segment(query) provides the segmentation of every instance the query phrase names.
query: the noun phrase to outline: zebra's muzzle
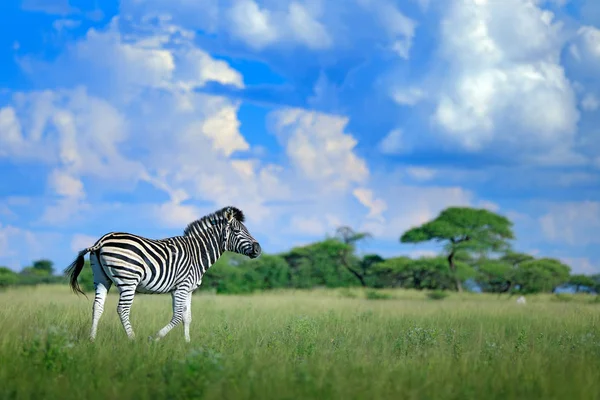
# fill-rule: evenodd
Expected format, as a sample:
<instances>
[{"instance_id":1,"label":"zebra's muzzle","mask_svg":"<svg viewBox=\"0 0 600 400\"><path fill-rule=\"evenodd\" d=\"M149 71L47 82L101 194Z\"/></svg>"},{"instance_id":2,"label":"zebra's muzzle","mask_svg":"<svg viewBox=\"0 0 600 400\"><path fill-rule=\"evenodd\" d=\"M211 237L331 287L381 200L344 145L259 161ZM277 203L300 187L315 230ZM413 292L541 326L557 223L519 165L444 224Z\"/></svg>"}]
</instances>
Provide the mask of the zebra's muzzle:
<instances>
[{"instance_id":1,"label":"zebra's muzzle","mask_svg":"<svg viewBox=\"0 0 600 400\"><path fill-rule=\"evenodd\" d=\"M258 257L261 253L261 247L259 243L258 242L254 242L252 247L252 251L249 255L249 257L253 259Z\"/></svg>"}]
</instances>

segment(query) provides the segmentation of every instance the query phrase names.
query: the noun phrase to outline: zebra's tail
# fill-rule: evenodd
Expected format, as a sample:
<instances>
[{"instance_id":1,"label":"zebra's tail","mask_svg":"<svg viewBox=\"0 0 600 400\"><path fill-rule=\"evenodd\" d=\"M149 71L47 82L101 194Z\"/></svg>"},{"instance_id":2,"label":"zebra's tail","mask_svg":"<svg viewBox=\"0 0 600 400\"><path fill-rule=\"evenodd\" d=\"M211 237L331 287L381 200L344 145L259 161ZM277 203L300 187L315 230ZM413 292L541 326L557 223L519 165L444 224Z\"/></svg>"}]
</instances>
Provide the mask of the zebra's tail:
<instances>
[{"instance_id":1,"label":"zebra's tail","mask_svg":"<svg viewBox=\"0 0 600 400\"><path fill-rule=\"evenodd\" d=\"M78 294L77 291L87 297L85 293L81 289L77 280L77 279L83 268L85 263L84 256L94 248L92 247L81 250L75 260L65 269L64 273L69 276L70 281L70 285L74 293Z\"/></svg>"}]
</instances>

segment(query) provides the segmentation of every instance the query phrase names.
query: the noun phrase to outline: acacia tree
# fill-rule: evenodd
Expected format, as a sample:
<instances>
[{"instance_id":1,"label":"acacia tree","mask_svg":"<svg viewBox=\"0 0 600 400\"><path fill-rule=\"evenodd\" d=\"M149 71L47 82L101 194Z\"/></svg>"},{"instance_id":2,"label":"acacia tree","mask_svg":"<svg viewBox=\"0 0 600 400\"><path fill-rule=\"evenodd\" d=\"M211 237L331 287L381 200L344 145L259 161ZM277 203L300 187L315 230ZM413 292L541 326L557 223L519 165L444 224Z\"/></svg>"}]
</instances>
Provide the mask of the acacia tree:
<instances>
[{"instance_id":1,"label":"acacia tree","mask_svg":"<svg viewBox=\"0 0 600 400\"><path fill-rule=\"evenodd\" d=\"M483 253L491 251L495 252L506 251L509 247L508 240L515 238L512 229L512 222L505 217L492 212L486 209L477 209L466 207L449 207L444 210L434 219L418 227L413 228L405 232L400 238L401 243L417 243L431 241L444 242L448 265L454 279L457 292L462 292L462 284L456 268L455 257L458 253L463 251Z\"/></svg>"},{"instance_id":2,"label":"acacia tree","mask_svg":"<svg viewBox=\"0 0 600 400\"><path fill-rule=\"evenodd\" d=\"M528 254L520 253L510 251L496 259L491 259L485 258L477 260L476 264L477 274L476 280L484 292L501 293L512 293L516 283L516 277L518 270L518 266L522 263L534 259L534 257Z\"/></svg>"},{"instance_id":3,"label":"acacia tree","mask_svg":"<svg viewBox=\"0 0 600 400\"><path fill-rule=\"evenodd\" d=\"M574 274L576 275L571 275L569 279L568 284L574 286L576 292L580 292L584 288L590 291L594 290L596 283L592 277L582 274Z\"/></svg>"},{"instance_id":4,"label":"acacia tree","mask_svg":"<svg viewBox=\"0 0 600 400\"><path fill-rule=\"evenodd\" d=\"M550 258L540 258L523 262L519 264L515 278L517 285L519 286L518 291L522 293L555 292L558 287L568 283L570 274L570 267L556 259Z\"/></svg>"},{"instance_id":5,"label":"acacia tree","mask_svg":"<svg viewBox=\"0 0 600 400\"><path fill-rule=\"evenodd\" d=\"M354 275L360 282L363 287L367 286L365 277L366 273L366 269L370 266L369 260L361 264L361 271L358 271L352 264L350 260L350 256L354 251L357 243L372 237L371 233L365 232L356 232L350 227L346 226L342 226L337 228L335 237L343 243L349 246L345 249L340 250L340 255L342 263L346 269Z\"/></svg>"}]
</instances>

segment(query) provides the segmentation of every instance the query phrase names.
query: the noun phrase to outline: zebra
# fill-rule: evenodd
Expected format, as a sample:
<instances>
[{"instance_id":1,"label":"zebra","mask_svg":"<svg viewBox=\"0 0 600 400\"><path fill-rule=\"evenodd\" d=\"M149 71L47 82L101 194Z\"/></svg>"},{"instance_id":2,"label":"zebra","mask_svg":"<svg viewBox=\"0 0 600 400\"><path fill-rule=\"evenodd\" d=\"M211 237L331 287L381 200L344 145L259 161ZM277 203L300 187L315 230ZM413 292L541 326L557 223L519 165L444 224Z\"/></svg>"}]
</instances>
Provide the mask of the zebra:
<instances>
[{"instance_id":1,"label":"zebra","mask_svg":"<svg viewBox=\"0 0 600 400\"><path fill-rule=\"evenodd\" d=\"M85 263L84 256L90 252L90 263L94 276L95 297L92 308L92 322L89 339L93 342L96 337L99 321L103 313L106 297L113 283L119 292L117 312L121 320L122 325L129 339L135 339L135 334L129 319L130 312L135 293L158 294L170 293L172 298L172 307L173 313L171 321L148 339L158 341L183 321L185 342L190 342L191 304L192 292L201 285L203 276L225 251L235 252L253 259L259 257L262 251L260 244L253 237L244 225L245 217L241 210L229 205L188 224L184 231L183 235L160 239L151 239L125 232L110 232L99 238L93 246L81 250L74 261L65 269L65 274L69 276L71 289L77 294L84 294L79 285L77 279Z\"/></svg>"}]
</instances>

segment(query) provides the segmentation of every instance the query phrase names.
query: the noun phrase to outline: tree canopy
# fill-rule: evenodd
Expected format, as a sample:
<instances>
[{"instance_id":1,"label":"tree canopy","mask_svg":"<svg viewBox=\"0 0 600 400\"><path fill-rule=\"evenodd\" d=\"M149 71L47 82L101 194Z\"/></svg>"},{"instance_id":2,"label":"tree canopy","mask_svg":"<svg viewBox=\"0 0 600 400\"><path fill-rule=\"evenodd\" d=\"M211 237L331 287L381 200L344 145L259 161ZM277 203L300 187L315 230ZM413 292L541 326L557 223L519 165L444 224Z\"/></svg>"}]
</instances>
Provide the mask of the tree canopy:
<instances>
[{"instance_id":1,"label":"tree canopy","mask_svg":"<svg viewBox=\"0 0 600 400\"><path fill-rule=\"evenodd\" d=\"M449 207L441 212L436 218L418 227L413 228L405 232L400 238L401 243L418 243L430 241L444 242L447 255L448 264L452 274L456 275L455 257L458 252L467 251L483 254L490 252L501 252L510 249L509 240L514 239L514 235L512 231L512 222L507 218L486 209L478 209L466 207ZM462 292L462 285L459 276L454 277L456 289Z\"/></svg>"}]
</instances>

